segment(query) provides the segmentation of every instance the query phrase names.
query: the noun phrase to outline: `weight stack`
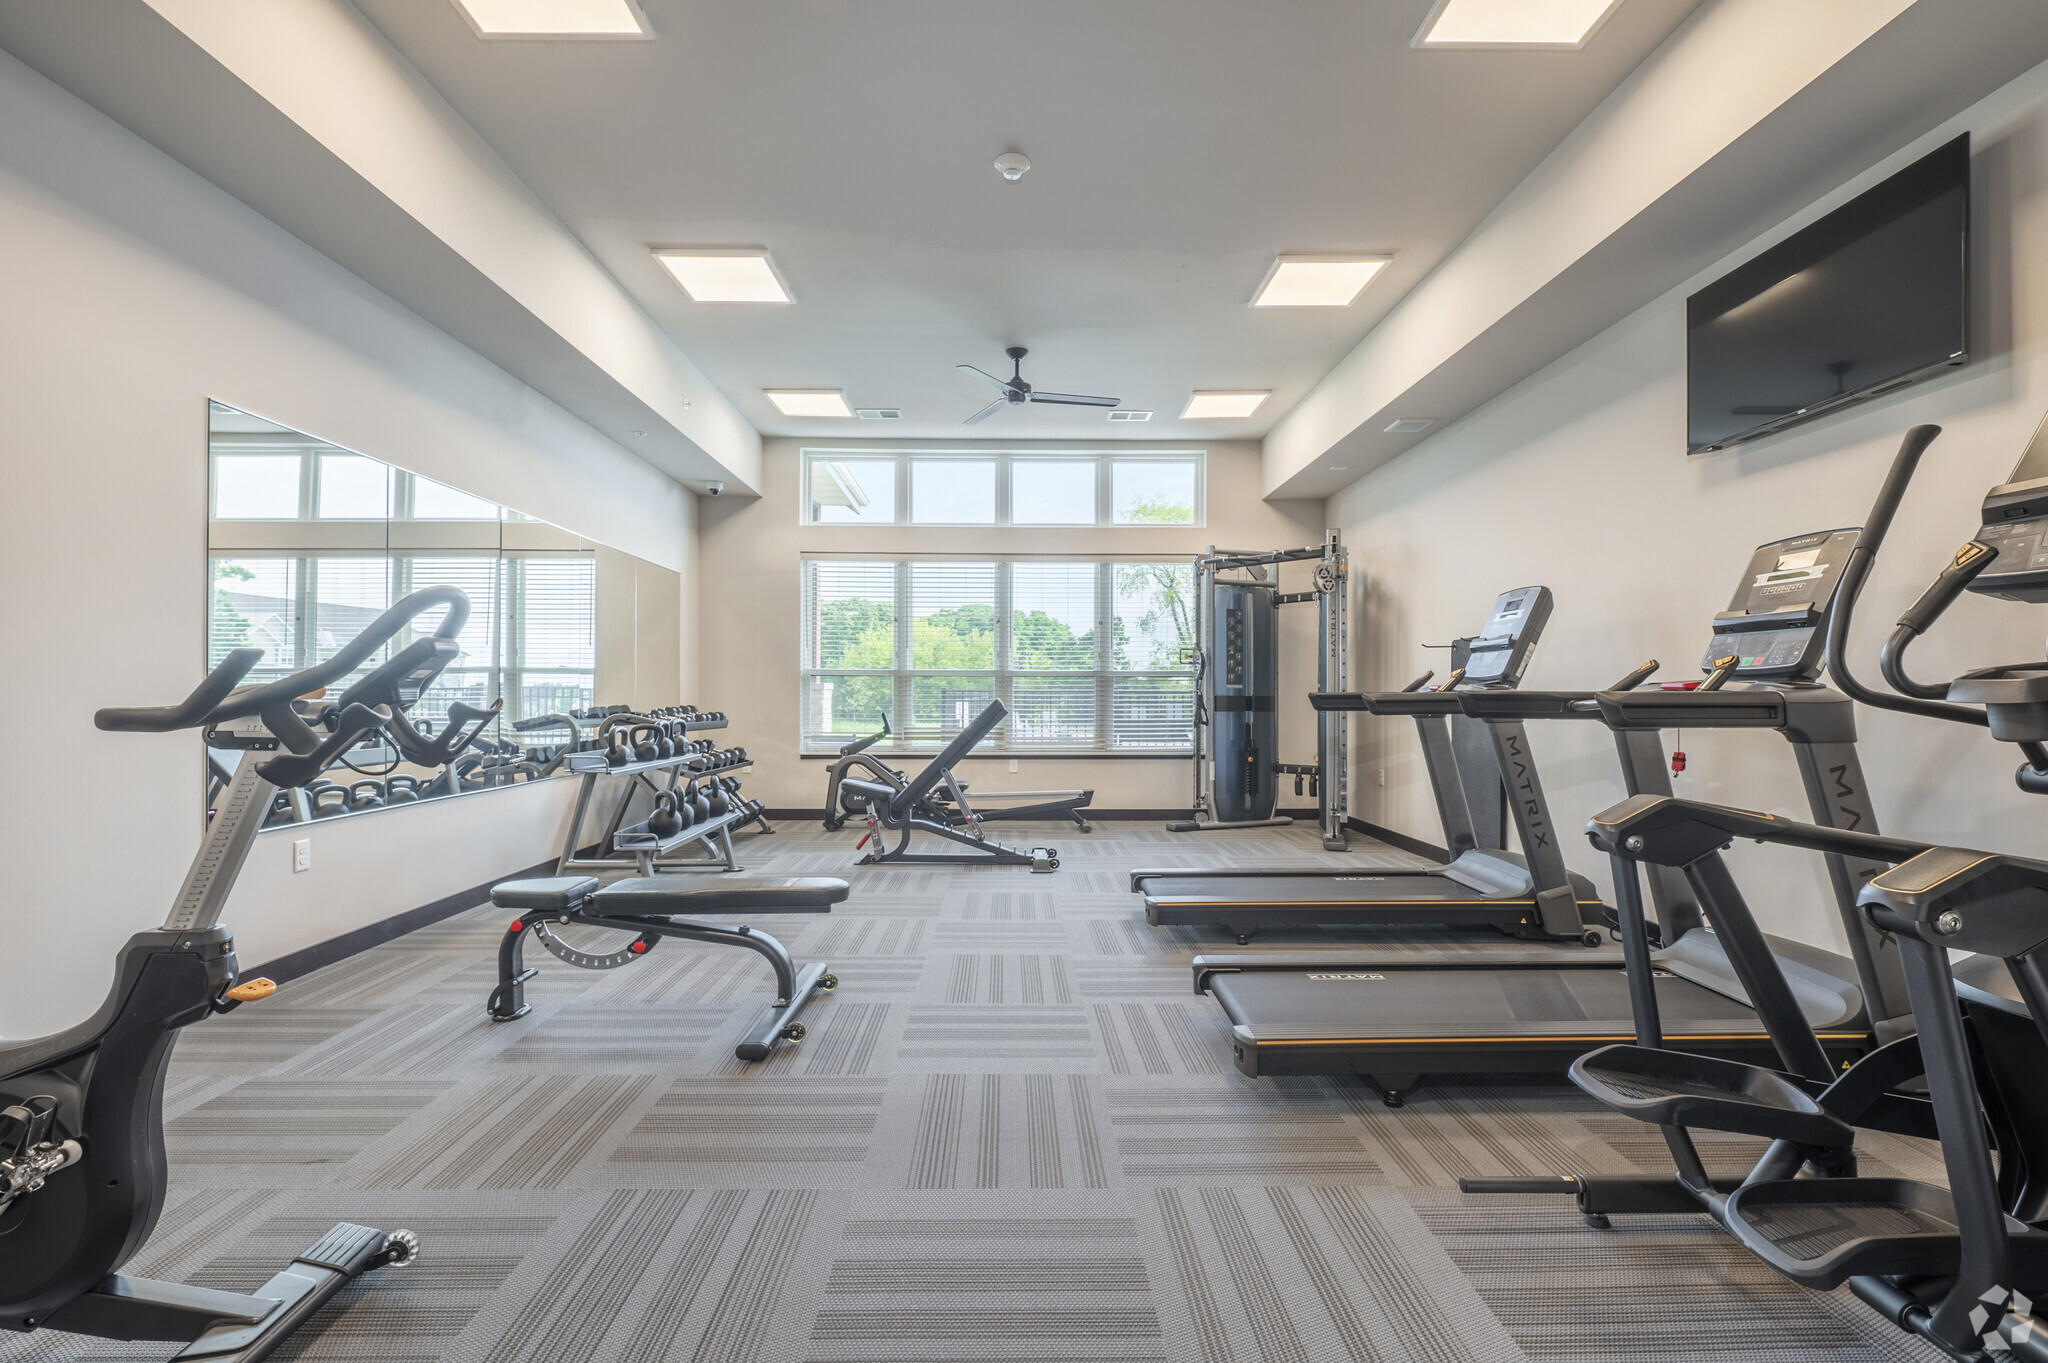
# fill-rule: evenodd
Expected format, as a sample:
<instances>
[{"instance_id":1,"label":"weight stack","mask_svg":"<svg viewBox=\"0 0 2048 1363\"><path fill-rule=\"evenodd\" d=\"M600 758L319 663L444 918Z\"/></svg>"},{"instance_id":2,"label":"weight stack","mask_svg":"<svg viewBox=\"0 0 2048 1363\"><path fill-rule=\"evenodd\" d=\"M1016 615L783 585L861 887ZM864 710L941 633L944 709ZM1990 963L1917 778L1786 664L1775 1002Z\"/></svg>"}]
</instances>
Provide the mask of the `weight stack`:
<instances>
[{"instance_id":1,"label":"weight stack","mask_svg":"<svg viewBox=\"0 0 2048 1363\"><path fill-rule=\"evenodd\" d=\"M1274 583L1218 582L1213 584L1210 706L1213 761L1213 805L1216 818L1223 823L1272 819L1277 801L1277 604Z\"/></svg>"}]
</instances>

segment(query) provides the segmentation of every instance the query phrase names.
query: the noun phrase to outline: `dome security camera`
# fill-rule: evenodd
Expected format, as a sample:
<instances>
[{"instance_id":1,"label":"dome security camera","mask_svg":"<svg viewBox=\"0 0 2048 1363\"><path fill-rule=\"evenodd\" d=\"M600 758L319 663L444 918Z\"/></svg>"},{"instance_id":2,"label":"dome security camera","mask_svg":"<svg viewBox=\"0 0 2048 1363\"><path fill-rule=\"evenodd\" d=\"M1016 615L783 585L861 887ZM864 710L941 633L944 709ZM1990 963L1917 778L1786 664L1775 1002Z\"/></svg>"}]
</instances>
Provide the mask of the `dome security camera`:
<instances>
[{"instance_id":1,"label":"dome security camera","mask_svg":"<svg viewBox=\"0 0 2048 1363\"><path fill-rule=\"evenodd\" d=\"M722 481L713 480L706 483L706 491L709 496L716 497L720 495L724 489L724 485Z\"/></svg>"},{"instance_id":2,"label":"dome security camera","mask_svg":"<svg viewBox=\"0 0 2048 1363\"><path fill-rule=\"evenodd\" d=\"M996 158L994 165L1005 180L1013 183L1019 180L1032 167L1029 159L1019 152L1006 152Z\"/></svg>"}]
</instances>

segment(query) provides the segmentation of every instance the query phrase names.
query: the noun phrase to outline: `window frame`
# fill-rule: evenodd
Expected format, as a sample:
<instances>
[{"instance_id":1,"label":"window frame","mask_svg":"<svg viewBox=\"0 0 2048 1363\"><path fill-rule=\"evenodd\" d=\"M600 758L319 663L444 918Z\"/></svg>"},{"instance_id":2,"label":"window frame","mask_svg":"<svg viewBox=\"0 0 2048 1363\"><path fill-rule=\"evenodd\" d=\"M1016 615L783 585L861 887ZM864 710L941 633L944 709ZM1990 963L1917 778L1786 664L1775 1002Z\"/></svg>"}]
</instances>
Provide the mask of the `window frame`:
<instances>
[{"instance_id":1,"label":"window frame","mask_svg":"<svg viewBox=\"0 0 2048 1363\"><path fill-rule=\"evenodd\" d=\"M904 717L914 715L918 683L948 678L987 679L991 691L1015 712L1015 683L1021 679L1086 679L1093 683L1093 741L1088 744L1016 744L1007 721L974 755L996 757L1184 760L1192 756L1195 668L1113 667L1111 623L1116 615L1116 568L1136 564L1166 564L1189 569L1190 607L1195 586L1191 559L1137 553L1112 555L850 553L802 553L799 620L798 745L800 758L830 758L853 734L811 732L809 711L814 680L871 677L889 679L892 734L869 750L909 757L937 752L945 740L920 731ZM1089 668L1030 668L1017 666L1014 657L1014 569L1018 564L1078 564L1094 567L1094 661ZM920 668L914 664L914 566L950 563L993 566L994 644L991 666L985 669ZM834 563L894 565L891 602L895 636L893 666L885 668L840 668L815 665L813 649L816 565ZM1190 713L1189 742L1180 745L1120 746L1114 742L1118 683L1164 679L1186 682Z\"/></svg>"},{"instance_id":2,"label":"window frame","mask_svg":"<svg viewBox=\"0 0 2048 1363\"><path fill-rule=\"evenodd\" d=\"M799 449L798 520L802 526L836 529L946 529L1145 530L1196 529L1207 527L1207 450L1197 448L1135 452L1110 449L859 449L825 446L804 446ZM1012 518L1012 466L1019 463L1092 462L1096 469L1095 519L1091 522L1029 522ZM921 521L914 518L912 465L922 462L988 462L995 467L995 520L988 522ZM1195 473L1193 517L1190 521L1165 523L1121 523L1114 520L1113 475L1116 464L1143 462L1193 464ZM894 461L894 514L891 520L826 520L815 517L812 495L813 470L818 463L849 460Z\"/></svg>"}]
</instances>

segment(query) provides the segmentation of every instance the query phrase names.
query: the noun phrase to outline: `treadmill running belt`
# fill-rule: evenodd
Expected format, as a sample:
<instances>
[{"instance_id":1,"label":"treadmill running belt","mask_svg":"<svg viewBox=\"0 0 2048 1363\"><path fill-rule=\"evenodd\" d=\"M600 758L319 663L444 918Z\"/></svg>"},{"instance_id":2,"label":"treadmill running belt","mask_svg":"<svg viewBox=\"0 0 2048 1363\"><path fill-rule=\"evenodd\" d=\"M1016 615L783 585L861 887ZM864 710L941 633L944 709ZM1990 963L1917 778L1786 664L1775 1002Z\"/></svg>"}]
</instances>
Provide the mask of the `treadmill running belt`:
<instances>
[{"instance_id":1,"label":"treadmill running belt","mask_svg":"<svg viewBox=\"0 0 2048 1363\"><path fill-rule=\"evenodd\" d=\"M1167 902L1213 905L1278 908L1300 904L1342 904L1396 901L1410 902L1494 904L1530 902L1526 896L1489 896L1434 872L1316 877L1300 876L1161 877L1145 881L1144 892L1148 904Z\"/></svg>"}]
</instances>

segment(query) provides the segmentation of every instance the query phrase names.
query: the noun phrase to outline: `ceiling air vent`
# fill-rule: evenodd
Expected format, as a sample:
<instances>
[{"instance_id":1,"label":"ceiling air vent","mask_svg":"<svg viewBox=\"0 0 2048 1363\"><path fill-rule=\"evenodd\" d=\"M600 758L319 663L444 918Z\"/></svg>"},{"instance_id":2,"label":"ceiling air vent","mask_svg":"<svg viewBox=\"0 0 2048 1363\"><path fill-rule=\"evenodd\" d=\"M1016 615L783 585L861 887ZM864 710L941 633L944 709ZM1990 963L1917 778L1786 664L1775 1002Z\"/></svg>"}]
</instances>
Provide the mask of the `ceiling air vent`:
<instances>
[{"instance_id":1,"label":"ceiling air vent","mask_svg":"<svg viewBox=\"0 0 2048 1363\"><path fill-rule=\"evenodd\" d=\"M1150 411L1140 410L1117 409L1109 412L1107 417L1111 421L1142 422L1150 420L1154 414Z\"/></svg>"},{"instance_id":2,"label":"ceiling air vent","mask_svg":"<svg viewBox=\"0 0 2048 1363\"><path fill-rule=\"evenodd\" d=\"M881 420L900 420L902 415L901 410L896 408L864 408L856 410L856 414L860 419Z\"/></svg>"},{"instance_id":3,"label":"ceiling air vent","mask_svg":"<svg viewBox=\"0 0 2048 1363\"><path fill-rule=\"evenodd\" d=\"M1385 433L1408 434L1421 432L1434 424L1435 418L1401 418L1395 420L1384 428Z\"/></svg>"}]
</instances>

